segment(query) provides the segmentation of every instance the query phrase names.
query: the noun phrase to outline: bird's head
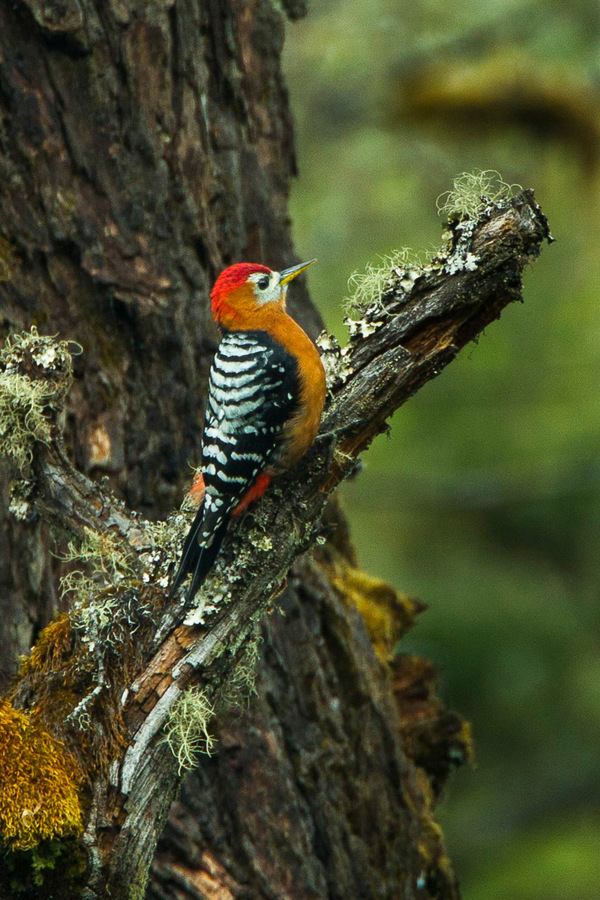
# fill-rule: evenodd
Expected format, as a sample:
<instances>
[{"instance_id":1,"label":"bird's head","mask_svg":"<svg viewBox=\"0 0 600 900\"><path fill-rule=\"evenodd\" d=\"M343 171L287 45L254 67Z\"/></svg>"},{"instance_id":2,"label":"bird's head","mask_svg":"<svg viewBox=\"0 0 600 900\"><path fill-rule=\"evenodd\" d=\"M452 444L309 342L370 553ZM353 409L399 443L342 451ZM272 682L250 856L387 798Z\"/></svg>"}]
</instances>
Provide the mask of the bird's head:
<instances>
[{"instance_id":1,"label":"bird's head","mask_svg":"<svg viewBox=\"0 0 600 900\"><path fill-rule=\"evenodd\" d=\"M288 283L317 260L313 260L277 272L259 264L247 263L235 264L224 270L219 276L211 292L212 311L216 322L226 329L246 328L257 313L269 304L277 304L284 310Z\"/></svg>"}]
</instances>

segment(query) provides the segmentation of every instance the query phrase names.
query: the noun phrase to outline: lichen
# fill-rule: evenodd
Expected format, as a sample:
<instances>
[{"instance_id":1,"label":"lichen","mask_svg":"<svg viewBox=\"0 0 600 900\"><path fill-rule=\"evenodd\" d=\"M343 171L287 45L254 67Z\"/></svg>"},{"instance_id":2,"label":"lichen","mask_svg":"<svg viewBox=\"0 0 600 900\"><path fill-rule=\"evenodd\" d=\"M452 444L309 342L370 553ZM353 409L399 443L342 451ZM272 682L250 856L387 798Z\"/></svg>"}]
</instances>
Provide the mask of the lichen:
<instances>
[{"instance_id":1,"label":"lichen","mask_svg":"<svg viewBox=\"0 0 600 900\"><path fill-rule=\"evenodd\" d=\"M2 788L0 792L0 841L13 850L23 850L31 848L43 841L82 833L82 821L77 789L80 778L75 762L58 742L37 723L4 700L0 700L0 771L2 775Z\"/></svg>"},{"instance_id":2,"label":"lichen","mask_svg":"<svg viewBox=\"0 0 600 900\"><path fill-rule=\"evenodd\" d=\"M469 251L462 253L455 253L449 257L444 266L444 271L449 275L453 275L465 271L476 271L479 258Z\"/></svg>"},{"instance_id":3,"label":"lichen","mask_svg":"<svg viewBox=\"0 0 600 900\"><path fill-rule=\"evenodd\" d=\"M152 584L166 591L173 577L172 567L173 559L177 559L181 552L182 542L190 527L189 517L181 513L176 513L165 520L149 521L140 521L140 529L134 532L130 530L128 534L128 542L136 554L136 565L143 585Z\"/></svg>"},{"instance_id":4,"label":"lichen","mask_svg":"<svg viewBox=\"0 0 600 900\"><path fill-rule=\"evenodd\" d=\"M346 348L341 348L339 343L335 337L324 330L318 337L316 342L321 355L321 360L325 369L327 386L330 391L344 384L353 372L353 367L349 364L345 358L345 352Z\"/></svg>"},{"instance_id":5,"label":"lichen","mask_svg":"<svg viewBox=\"0 0 600 900\"><path fill-rule=\"evenodd\" d=\"M35 483L32 479L18 478L13 480L10 486L10 497L9 512L14 519L28 524L36 520L37 514L33 500L35 492Z\"/></svg>"},{"instance_id":6,"label":"lichen","mask_svg":"<svg viewBox=\"0 0 600 900\"><path fill-rule=\"evenodd\" d=\"M176 513L165 520L145 521L144 524L145 531L150 534L152 542L155 548L166 548L170 550L173 556L180 549L183 538L189 529L190 519L185 515Z\"/></svg>"},{"instance_id":7,"label":"lichen","mask_svg":"<svg viewBox=\"0 0 600 900\"><path fill-rule=\"evenodd\" d=\"M439 214L449 218L467 218L476 219L484 208L509 199L523 188L519 185L506 183L498 171L494 170L485 170L477 169L472 172L459 175L454 181L452 190L445 192L438 197L437 206Z\"/></svg>"},{"instance_id":8,"label":"lichen","mask_svg":"<svg viewBox=\"0 0 600 900\"><path fill-rule=\"evenodd\" d=\"M51 439L53 419L51 412L60 409L72 380L72 361L67 342L57 341L54 337L40 336L33 326L30 332L8 336L0 354L0 445L2 453L15 461L21 473L26 474L32 459L33 447L36 441L47 444Z\"/></svg>"},{"instance_id":9,"label":"lichen","mask_svg":"<svg viewBox=\"0 0 600 900\"><path fill-rule=\"evenodd\" d=\"M121 543L110 533L98 533L85 528L85 538L70 542L61 558L64 562L83 564L83 569L73 569L60 579L60 586L63 597L70 595L71 619L73 626L80 634L84 642L93 650L98 642L113 645L122 639L124 626L132 624L130 615L125 615L128 592L123 590L135 575L132 565L132 560ZM138 607L137 612L143 611Z\"/></svg>"},{"instance_id":10,"label":"lichen","mask_svg":"<svg viewBox=\"0 0 600 900\"><path fill-rule=\"evenodd\" d=\"M270 536L266 534L261 534L254 538L253 544L255 548L260 550L266 553L273 549L273 542Z\"/></svg>"},{"instance_id":11,"label":"lichen","mask_svg":"<svg viewBox=\"0 0 600 900\"><path fill-rule=\"evenodd\" d=\"M27 465L31 462L34 441L48 443L51 435L51 425L44 413L44 409L54 393L52 386L39 382L34 382L26 376L17 373L4 371L0 377L0 443L4 454L14 459L21 471L25 471Z\"/></svg>"},{"instance_id":12,"label":"lichen","mask_svg":"<svg viewBox=\"0 0 600 900\"><path fill-rule=\"evenodd\" d=\"M164 728L165 733L164 738L177 760L180 774L195 767L201 754L210 755L215 742L208 731L208 724L214 715L214 708L204 691L198 687L192 687L185 692L174 705L169 715Z\"/></svg>"},{"instance_id":13,"label":"lichen","mask_svg":"<svg viewBox=\"0 0 600 900\"><path fill-rule=\"evenodd\" d=\"M380 257L380 264L367 264L364 272L354 272L347 281L351 292L344 302L345 309L349 312L365 313L374 303L377 308L382 308L382 298L393 289L397 282L410 277L412 282L422 273L423 268L430 256L425 250L419 253L409 248L401 248L387 255Z\"/></svg>"},{"instance_id":14,"label":"lichen","mask_svg":"<svg viewBox=\"0 0 600 900\"><path fill-rule=\"evenodd\" d=\"M363 338L367 337L375 332L384 324L384 320L377 320L371 321L364 319L356 320L346 317L343 322L347 326L350 337L351 338L358 336Z\"/></svg>"},{"instance_id":15,"label":"lichen","mask_svg":"<svg viewBox=\"0 0 600 900\"><path fill-rule=\"evenodd\" d=\"M216 589L208 599L202 590L195 599L195 606L185 615L184 624L188 626L204 625L213 613L217 611L221 603L231 600L231 594L224 590Z\"/></svg>"}]
</instances>

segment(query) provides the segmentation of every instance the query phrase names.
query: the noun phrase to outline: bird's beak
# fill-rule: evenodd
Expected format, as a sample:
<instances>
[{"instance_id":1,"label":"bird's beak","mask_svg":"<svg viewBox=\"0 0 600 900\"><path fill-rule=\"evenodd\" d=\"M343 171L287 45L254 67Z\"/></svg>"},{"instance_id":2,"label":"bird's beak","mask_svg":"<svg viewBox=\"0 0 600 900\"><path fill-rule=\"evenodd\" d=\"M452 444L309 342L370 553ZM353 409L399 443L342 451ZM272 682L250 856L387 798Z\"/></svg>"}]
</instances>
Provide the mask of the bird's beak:
<instances>
[{"instance_id":1,"label":"bird's beak","mask_svg":"<svg viewBox=\"0 0 600 900\"><path fill-rule=\"evenodd\" d=\"M280 272L280 285L285 286L298 275L305 270L316 261L316 258L311 260L288 268Z\"/></svg>"}]
</instances>

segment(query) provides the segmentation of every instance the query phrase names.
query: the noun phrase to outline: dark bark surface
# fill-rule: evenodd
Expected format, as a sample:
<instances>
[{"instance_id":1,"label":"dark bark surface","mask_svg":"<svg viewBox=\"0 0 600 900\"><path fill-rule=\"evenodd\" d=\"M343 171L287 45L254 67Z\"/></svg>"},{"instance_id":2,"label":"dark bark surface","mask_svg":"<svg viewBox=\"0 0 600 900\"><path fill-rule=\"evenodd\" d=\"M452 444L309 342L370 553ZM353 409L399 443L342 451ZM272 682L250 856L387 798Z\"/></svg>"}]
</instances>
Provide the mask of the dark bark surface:
<instances>
[{"instance_id":1,"label":"dark bark surface","mask_svg":"<svg viewBox=\"0 0 600 900\"><path fill-rule=\"evenodd\" d=\"M294 571L301 583L287 590L280 607L285 619L274 613L265 627L258 692L247 711L232 717L219 728L219 751L215 758L205 761L188 780L175 806L154 864L150 897L177 897L177 884L209 884L213 865L225 896L237 896L243 886L249 897L338 898L368 896L412 896L407 871L417 872L421 864L415 840L420 827L404 805L410 797L418 810L423 802L402 750L400 735L386 724L396 716L390 693L381 689L379 668L356 613L349 612L316 567L306 562ZM365 664L356 669L357 657Z\"/></svg>"},{"instance_id":2,"label":"dark bark surface","mask_svg":"<svg viewBox=\"0 0 600 900\"><path fill-rule=\"evenodd\" d=\"M217 336L206 298L217 272L236 259L257 259L279 268L294 261L286 206L290 179L295 170L292 127L279 65L284 19L271 2L116 2L46 4L33 2L0 5L0 227L4 277L0 281L4 333L38 324L42 332L78 341L85 351L76 361L76 380L69 401L67 442L77 467L85 473L104 477L129 506L149 515L165 514L180 500L190 461L197 459L203 413L203 389ZM25 651L55 608L45 526L3 526L10 553L1 555L2 595L14 597L1 620L2 672L12 671L16 653ZM321 324L301 285L292 300L292 310L315 337Z\"/></svg>"},{"instance_id":3,"label":"dark bark surface","mask_svg":"<svg viewBox=\"0 0 600 900\"><path fill-rule=\"evenodd\" d=\"M187 779L153 861L148 897L385 898L455 897L456 887L431 808L454 759L469 753L461 720L443 711L433 692L435 674L424 662L408 658L386 665L397 637L417 608L356 572L342 516L332 503L325 514L328 541L315 561L297 561L283 595L274 599L293 560L319 534L327 494L353 467L356 455L385 425L386 418L520 293L520 272L547 232L530 194L483 214L476 228L459 231L443 260L403 288L403 277L392 277L389 293L367 312L346 355L328 351L333 395L316 449L239 528L227 545L212 588L214 597L227 585L228 599L205 627L181 626L181 610L164 611L157 587L134 589L136 603L154 603L162 629L158 638L149 621L113 667L107 707L94 723L94 738L81 740L66 715L94 686L89 672L73 688L74 695L45 707L43 722L77 753L90 781L85 810L88 863L84 896L134 897L141 897L154 848L179 780L171 750L158 740L167 700L199 681L220 690L230 681L270 603L278 610L264 621L257 693L246 710L218 714L218 749ZM34 494L26 516L2 521L0 655L2 672L7 677L58 608L57 579L64 566L53 556L51 531L111 533L138 552L152 545L150 530L128 510L158 517L179 503L191 459L198 459L205 379L217 336L209 314L208 289L217 272L232 261L251 258L278 268L294 262L287 210L288 185L295 170L292 127L280 67L284 16L271 0L65 1L54 5L26 0L0 6L0 298L4 333L35 326L82 345L66 407L65 454L59 442L34 454ZM27 676L13 688L14 704L32 712L63 679L74 649L68 645L43 677ZM387 616L386 639L376 654L356 605L364 600ZM291 311L314 337L320 320L301 285L291 296ZM291 18L302 13L301 3L284 5ZM106 486L126 503L115 505Z\"/></svg>"}]
</instances>

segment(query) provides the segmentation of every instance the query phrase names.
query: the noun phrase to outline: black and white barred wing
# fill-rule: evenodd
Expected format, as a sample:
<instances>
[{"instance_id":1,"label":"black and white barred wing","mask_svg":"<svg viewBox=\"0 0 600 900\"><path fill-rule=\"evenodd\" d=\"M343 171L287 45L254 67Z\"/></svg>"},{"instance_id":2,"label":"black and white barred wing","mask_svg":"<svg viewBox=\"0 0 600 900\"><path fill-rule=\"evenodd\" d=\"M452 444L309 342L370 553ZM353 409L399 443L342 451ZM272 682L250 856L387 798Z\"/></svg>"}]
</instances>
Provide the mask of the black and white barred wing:
<instances>
[{"instance_id":1,"label":"black and white barred wing","mask_svg":"<svg viewBox=\"0 0 600 900\"><path fill-rule=\"evenodd\" d=\"M277 452L282 428L293 414L298 401L298 379L295 360L264 331L238 333L232 332L225 335L214 358L210 374L208 402L203 443L203 472L205 478L207 514L211 508L222 506L230 509L239 502L256 478Z\"/></svg>"},{"instance_id":2,"label":"black and white barred wing","mask_svg":"<svg viewBox=\"0 0 600 900\"><path fill-rule=\"evenodd\" d=\"M283 427L294 414L299 398L299 386L296 362L276 341L263 331L225 333L210 369L208 401L203 439L202 466L205 485L205 498L185 542L180 568L176 577L176 587L191 570L193 577L189 593L193 594L212 564L224 535L231 512L254 483L257 477L276 456Z\"/></svg>"}]
</instances>

